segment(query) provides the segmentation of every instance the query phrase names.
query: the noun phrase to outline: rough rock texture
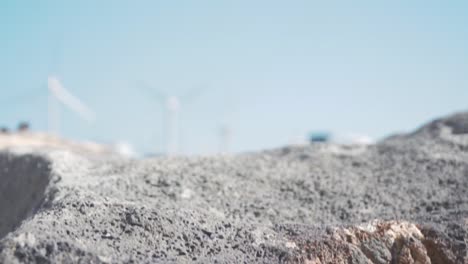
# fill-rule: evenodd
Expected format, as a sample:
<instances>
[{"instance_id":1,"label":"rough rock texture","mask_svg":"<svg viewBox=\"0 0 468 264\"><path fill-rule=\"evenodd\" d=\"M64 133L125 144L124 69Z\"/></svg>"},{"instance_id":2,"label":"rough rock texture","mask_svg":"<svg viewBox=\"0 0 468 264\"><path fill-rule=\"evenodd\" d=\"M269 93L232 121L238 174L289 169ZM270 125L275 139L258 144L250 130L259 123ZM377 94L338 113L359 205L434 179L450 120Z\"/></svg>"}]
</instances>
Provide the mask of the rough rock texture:
<instances>
[{"instance_id":1,"label":"rough rock texture","mask_svg":"<svg viewBox=\"0 0 468 264\"><path fill-rule=\"evenodd\" d=\"M371 146L347 146L320 144L232 156L184 158L161 158L142 160L128 160L111 157L91 158L65 151L33 152L28 154L11 152L0 155L0 237L0 263L226 263L468 263L468 112L434 121L411 134L395 136Z\"/></svg>"}]
</instances>

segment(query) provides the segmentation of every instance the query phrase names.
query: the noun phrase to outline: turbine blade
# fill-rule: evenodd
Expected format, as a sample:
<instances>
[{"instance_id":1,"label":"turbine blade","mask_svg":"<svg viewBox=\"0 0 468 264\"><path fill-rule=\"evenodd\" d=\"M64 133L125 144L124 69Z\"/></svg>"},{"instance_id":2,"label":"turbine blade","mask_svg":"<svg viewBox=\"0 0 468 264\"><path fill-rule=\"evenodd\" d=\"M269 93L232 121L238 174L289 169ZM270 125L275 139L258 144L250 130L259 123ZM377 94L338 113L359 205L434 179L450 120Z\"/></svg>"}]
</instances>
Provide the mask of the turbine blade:
<instances>
[{"instance_id":1,"label":"turbine blade","mask_svg":"<svg viewBox=\"0 0 468 264\"><path fill-rule=\"evenodd\" d=\"M48 85L49 89L54 96L63 104L73 111L82 118L89 122L93 122L95 119L95 115L93 111L67 90L65 89L59 80L55 77L49 77L48 81Z\"/></svg>"},{"instance_id":2,"label":"turbine blade","mask_svg":"<svg viewBox=\"0 0 468 264\"><path fill-rule=\"evenodd\" d=\"M208 87L206 86L199 86L190 90L186 93L180 97L180 99L183 103L184 104L190 104L202 95L208 90Z\"/></svg>"},{"instance_id":3,"label":"turbine blade","mask_svg":"<svg viewBox=\"0 0 468 264\"><path fill-rule=\"evenodd\" d=\"M162 91L155 89L151 86L145 82L139 82L139 84L138 86L146 96L148 96L151 98L156 100L160 103L164 104L166 101L168 97L168 95Z\"/></svg>"}]
</instances>

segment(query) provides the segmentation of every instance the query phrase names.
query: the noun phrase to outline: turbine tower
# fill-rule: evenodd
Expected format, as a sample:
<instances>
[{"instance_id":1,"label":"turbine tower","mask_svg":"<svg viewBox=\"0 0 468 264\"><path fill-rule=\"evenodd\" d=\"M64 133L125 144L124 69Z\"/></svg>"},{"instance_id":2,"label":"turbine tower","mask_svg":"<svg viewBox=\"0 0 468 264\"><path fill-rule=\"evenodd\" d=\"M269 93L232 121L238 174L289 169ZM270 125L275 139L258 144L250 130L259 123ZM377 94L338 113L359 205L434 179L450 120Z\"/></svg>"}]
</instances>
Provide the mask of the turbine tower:
<instances>
[{"instance_id":1,"label":"turbine tower","mask_svg":"<svg viewBox=\"0 0 468 264\"><path fill-rule=\"evenodd\" d=\"M165 105L167 113L166 122L166 133L165 133L167 148L167 154L171 156L177 154L179 150L179 141L180 133L179 120L180 116L179 113L181 109L181 104L179 98L175 96L169 96L166 100Z\"/></svg>"},{"instance_id":2,"label":"turbine tower","mask_svg":"<svg viewBox=\"0 0 468 264\"><path fill-rule=\"evenodd\" d=\"M89 122L95 121L95 114L83 103L76 97L63 87L62 83L60 81L56 76L51 75L48 76L47 85L49 94L48 97L48 128L50 133L57 135L59 135L60 131L60 104L62 104L75 113L81 118Z\"/></svg>"},{"instance_id":3,"label":"turbine tower","mask_svg":"<svg viewBox=\"0 0 468 264\"><path fill-rule=\"evenodd\" d=\"M180 116L183 105L187 105L193 101L197 97L201 94L203 87L197 88L191 90L183 96L169 95L165 93L152 88L144 83L143 82L143 87L160 103L163 108L164 117L163 120L163 140L165 145L165 149L166 155L171 156L179 154L180 148L180 139L181 135L180 120Z\"/></svg>"},{"instance_id":4,"label":"turbine tower","mask_svg":"<svg viewBox=\"0 0 468 264\"><path fill-rule=\"evenodd\" d=\"M221 154L228 154L230 149L231 140L232 134L231 127L226 123L225 123L221 125L220 130L220 135L219 133L220 139L220 148L219 150Z\"/></svg>"}]
</instances>

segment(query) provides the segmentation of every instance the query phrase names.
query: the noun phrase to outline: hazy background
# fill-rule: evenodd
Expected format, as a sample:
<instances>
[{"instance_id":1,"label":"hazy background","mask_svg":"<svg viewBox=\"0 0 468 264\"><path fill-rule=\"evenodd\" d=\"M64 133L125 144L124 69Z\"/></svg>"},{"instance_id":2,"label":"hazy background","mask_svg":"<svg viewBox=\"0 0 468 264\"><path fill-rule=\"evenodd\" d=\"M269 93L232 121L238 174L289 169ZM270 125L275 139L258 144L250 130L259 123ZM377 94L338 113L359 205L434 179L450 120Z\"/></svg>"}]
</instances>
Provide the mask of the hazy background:
<instances>
[{"instance_id":1,"label":"hazy background","mask_svg":"<svg viewBox=\"0 0 468 264\"><path fill-rule=\"evenodd\" d=\"M55 73L67 88L90 106L98 115L94 125L83 121L71 112L63 110L61 135L75 139L88 139L106 143L124 140L132 143L140 152L162 152L161 130L162 106L140 87L143 82L169 94L184 95L199 87L206 88L188 104L182 106L182 148L185 153L213 153L219 149L219 125L226 122L232 129L231 151L244 151L275 147L306 137L310 131L325 130L337 135L364 134L377 139L394 132L411 130L432 118L468 108L468 1L309 1L275 1L269 0L243 1L45 1L17 1L1 0L0 5L0 125L15 126L21 119L31 122L33 130L47 130L47 75Z\"/></svg>"}]
</instances>

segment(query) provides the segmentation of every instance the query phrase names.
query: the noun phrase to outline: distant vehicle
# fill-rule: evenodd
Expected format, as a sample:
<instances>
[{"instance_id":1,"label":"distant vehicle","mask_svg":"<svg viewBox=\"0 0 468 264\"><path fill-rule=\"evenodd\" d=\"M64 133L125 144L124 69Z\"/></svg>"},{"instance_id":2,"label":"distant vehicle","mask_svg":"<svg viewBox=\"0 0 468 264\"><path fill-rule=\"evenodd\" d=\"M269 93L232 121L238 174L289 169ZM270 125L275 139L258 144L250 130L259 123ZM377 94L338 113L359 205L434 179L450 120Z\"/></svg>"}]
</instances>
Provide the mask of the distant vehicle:
<instances>
[{"instance_id":1,"label":"distant vehicle","mask_svg":"<svg viewBox=\"0 0 468 264\"><path fill-rule=\"evenodd\" d=\"M30 124L27 122L22 122L18 124L18 129L17 127L18 132L26 132L30 130Z\"/></svg>"},{"instance_id":2,"label":"distant vehicle","mask_svg":"<svg viewBox=\"0 0 468 264\"><path fill-rule=\"evenodd\" d=\"M310 143L323 142L329 142L331 138L331 136L329 132L312 132L311 134L310 132L309 141Z\"/></svg>"}]
</instances>

